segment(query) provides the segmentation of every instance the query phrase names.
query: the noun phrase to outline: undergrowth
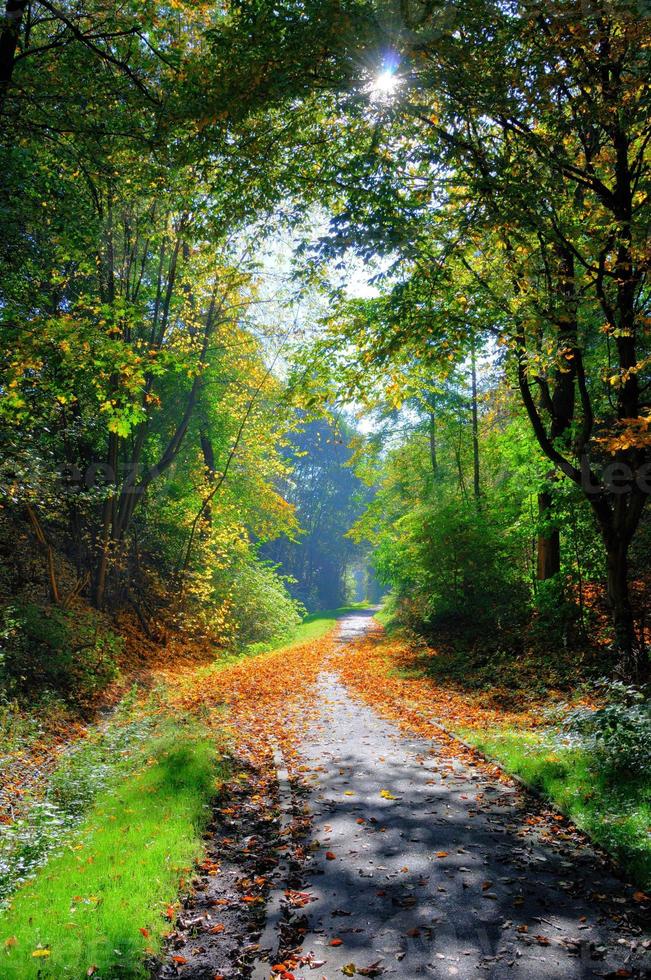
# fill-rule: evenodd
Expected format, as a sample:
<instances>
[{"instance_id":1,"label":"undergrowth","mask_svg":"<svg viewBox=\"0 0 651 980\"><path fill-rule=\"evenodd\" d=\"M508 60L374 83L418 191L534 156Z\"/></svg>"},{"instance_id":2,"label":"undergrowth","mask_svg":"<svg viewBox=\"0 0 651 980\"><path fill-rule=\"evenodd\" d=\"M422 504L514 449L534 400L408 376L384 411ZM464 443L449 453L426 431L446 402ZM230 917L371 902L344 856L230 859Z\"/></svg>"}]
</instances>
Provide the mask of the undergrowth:
<instances>
[{"instance_id":1,"label":"undergrowth","mask_svg":"<svg viewBox=\"0 0 651 980\"><path fill-rule=\"evenodd\" d=\"M216 764L215 742L175 721L161 734L146 742L132 771L99 792L76 831L63 849L15 893L9 910L0 917L0 975L9 980L94 976L98 978L132 978L148 976L144 961L159 951L163 934L169 929L169 906L175 902L180 884L201 852L201 832L210 814L210 802L223 771L223 763Z\"/></svg>"}]
</instances>

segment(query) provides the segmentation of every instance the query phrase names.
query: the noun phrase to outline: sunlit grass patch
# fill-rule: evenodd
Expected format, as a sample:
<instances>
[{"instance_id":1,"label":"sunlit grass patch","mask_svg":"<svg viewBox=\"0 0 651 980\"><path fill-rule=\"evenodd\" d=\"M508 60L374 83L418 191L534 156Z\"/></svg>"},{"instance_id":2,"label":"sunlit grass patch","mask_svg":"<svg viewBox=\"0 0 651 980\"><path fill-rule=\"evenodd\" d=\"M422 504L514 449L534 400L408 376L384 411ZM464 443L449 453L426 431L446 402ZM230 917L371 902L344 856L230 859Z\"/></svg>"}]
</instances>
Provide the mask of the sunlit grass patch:
<instances>
[{"instance_id":1,"label":"sunlit grass patch","mask_svg":"<svg viewBox=\"0 0 651 980\"><path fill-rule=\"evenodd\" d=\"M367 603L357 603L330 610L318 611L308 615L296 629L291 637L281 639L268 643L253 644L247 647L246 653L254 653L270 652L282 649L290 649L309 641L318 639L325 635L337 625L338 620L344 616L367 608Z\"/></svg>"},{"instance_id":2,"label":"sunlit grass patch","mask_svg":"<svg viewBox=\"0 0 651 980\"><path fill-rule=\"evenodd\" d=\"M168 904L175 901L181 879L188 875L202 849L201 830L208 819L219 773L213 742L179 731L155 741L141 768L115 787L102 793L65 850L55 857L15 894L10 909L0 917L0 975L8 980L73 977L146 977L145 959L160 950L161 938L171 925L165 915Z\"/></svg>"},{"instance_id":3,"label":"sunlit grass patch","mask_svg":"<svg viewBox=\"0 0 651 980\"><path fill-rule=\"evenodd\" d=\"M477 729L463 729L458 733L485 754L499 762L506 770L519 776L557 806L596 842L609 851L638 883L645 888L651 888L651 786L646 780L621 774L615 778L599 771L590 753L580 748L563 746L546 736L544 732L503 727L480 733Z\"/></svg>"}]
</instances>

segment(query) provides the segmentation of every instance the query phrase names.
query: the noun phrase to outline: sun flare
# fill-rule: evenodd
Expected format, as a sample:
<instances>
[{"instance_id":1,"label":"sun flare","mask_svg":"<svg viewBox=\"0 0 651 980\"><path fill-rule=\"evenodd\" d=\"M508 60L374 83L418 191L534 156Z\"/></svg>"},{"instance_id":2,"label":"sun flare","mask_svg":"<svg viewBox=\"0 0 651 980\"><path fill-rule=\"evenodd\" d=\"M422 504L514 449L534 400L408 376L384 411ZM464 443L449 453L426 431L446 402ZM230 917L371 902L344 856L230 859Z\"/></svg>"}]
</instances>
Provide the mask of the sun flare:
<instances>
[{"instance_id":1,"label":"sun flare","mask_svg":"<svg viewBox=\"0 0 651 980\"><path fill-rule=\"evenodd\" d=\"M396 91L400 84L400 80L393 69L389 68L379 73L372 81L369 87L371 95L380 98L386 98L392 96Z\"/></svg>"}]
</instances>

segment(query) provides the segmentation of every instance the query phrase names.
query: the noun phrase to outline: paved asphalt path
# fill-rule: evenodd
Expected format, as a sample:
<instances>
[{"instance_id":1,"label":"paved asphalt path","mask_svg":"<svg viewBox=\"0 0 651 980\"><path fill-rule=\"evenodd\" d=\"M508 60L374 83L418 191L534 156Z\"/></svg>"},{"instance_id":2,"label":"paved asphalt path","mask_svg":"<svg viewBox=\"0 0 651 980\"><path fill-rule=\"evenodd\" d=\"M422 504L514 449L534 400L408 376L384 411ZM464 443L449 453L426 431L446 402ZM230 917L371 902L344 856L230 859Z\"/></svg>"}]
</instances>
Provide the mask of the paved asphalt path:
<instances>
[{"instance_id":1,"label":"paved asphalt path","mask_svg":"<svg viewBox=\"0 0 651 980\"><path fill-rule=\"evenodd\" d=\"M294 969L294 977L332 979L347 975L378 975L409 980L416 977L567 978L650 975L643 934L612 917L626 916L632 890L610 875L589 847L573 841L550 842L541 839L540 824L526 822L542 810L516 787L503 784L472 768L438 754L436 743L405 736L345 690L335 673L325 672L319 677L319 712L301 748L310 789L307 800L313 819L314 856L306 868L305 887L315 899L307 908L309 927L301 949L314 953L319 965ZM341 643L350 642L367 628L369 616L361 614L345 618L341 626Z\"/></svg>"}]
</instances>

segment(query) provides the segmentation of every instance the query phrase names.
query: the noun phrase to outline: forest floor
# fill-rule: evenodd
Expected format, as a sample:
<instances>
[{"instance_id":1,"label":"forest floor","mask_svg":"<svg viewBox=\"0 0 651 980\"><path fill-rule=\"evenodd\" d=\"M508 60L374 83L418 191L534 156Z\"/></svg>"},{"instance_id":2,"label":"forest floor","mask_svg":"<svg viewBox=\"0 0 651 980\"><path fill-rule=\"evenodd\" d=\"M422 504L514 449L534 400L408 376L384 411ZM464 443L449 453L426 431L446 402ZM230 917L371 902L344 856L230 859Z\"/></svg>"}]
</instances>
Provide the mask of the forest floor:
<instances>
[{"instance_id":1,"label":"forest floor","mask_svg":"<svg viewBox=\"0 0 651 980\"><path fill-rule=\"evenodd\" d=\"M91 975L100 980L125 976L214 980L364 976L504 977L643 977L651 968L651 939L641 929L651 902L566 818L440 727L482 733L504 724L526 731L541 710L534 701L507 712L491 699L440 684L409 669L421 655L384 633L368 611L356 610L323 636L313 624L296 645L227 661L160 665L155 674L155 713L163 718L163 751L153 754L147 727L140 758L69 837L64 853L54 857L18 892L0 926L5 929L2 975L17 980ZM156 870L163 827L179 859ZM206 765L209 744L216 761L217 795ZM187 820L173 803L177 793L186 793ZM144 876L150 887L139 896L137 882ZM182 901L173 899L179 878Z\"/></svg>"}]
</instances>

